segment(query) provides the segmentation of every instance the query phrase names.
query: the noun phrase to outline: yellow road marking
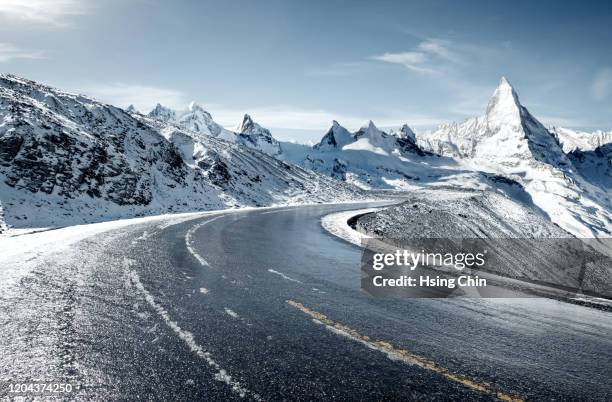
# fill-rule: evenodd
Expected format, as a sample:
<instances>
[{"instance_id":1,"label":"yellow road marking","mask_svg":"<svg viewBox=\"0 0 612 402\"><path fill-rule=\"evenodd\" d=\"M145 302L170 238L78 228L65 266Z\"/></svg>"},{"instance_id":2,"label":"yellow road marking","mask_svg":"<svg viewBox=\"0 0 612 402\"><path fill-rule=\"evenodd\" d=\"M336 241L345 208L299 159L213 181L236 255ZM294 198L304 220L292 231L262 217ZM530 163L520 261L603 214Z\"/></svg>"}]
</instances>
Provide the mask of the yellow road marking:
<instances>
[{"instance_id":1,"label":"yellow road marking","mask_svg":"<svg viewBox=\"0 0 612 402\"><path fill-rule=\"evenodd\" d=\"M313 310L294 300L286 300L288 304L327 326L331 329L362 343L400 359L410 364L416 365L439 374L450 380L457 382L475 391L484 393L496 396L500 400L511 402L523 402L522 398L517 397L493 390L488 384L478 383L462 375L454 373L447 369L439 366L433 361L421 356L416 355L406 350L394 347L391 343L380 340L376 341L366 336L359 333L354 329L329 319L326 315Z\"/></svg>"}]
</instances>

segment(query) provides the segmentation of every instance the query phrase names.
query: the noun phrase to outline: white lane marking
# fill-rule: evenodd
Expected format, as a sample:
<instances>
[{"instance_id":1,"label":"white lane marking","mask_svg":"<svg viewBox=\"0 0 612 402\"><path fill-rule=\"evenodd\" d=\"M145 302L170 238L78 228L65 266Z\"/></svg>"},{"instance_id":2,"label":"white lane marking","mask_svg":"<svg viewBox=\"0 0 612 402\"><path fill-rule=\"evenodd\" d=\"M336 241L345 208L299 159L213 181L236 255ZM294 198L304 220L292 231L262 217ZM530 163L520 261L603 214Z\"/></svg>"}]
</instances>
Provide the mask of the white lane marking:
<instances>
[{"instance_id":1,"label":"white lane marking","mask_svg":"<svg viewBox=\"0 0 612 402\"><path fill-rule=\"evenodd\" d=\"M239 316L237 313L230 309L226 307L227 308L224 308L225 313L236 319L240 317Z\"/></svg>"},{"instance_id":2,"label":"white lane marking","mask_svg":"<svg viewBox=\"0 0 612 402\"><path fill-rule=\"evenodd\" d=\"M259 402L262 398L257 394L250 391L239 382L232 379L225 369L221 368L219 364L214 360L209 352L196 342L194 335L190 332L181 328L176 321L172 320L171 316L165 308L155 301L154 297L145 289L136 271L130 269L134 261L124 258L123 264L128 274L128 278L149 304L180 339L184 341L192 352L206 361L209 366L216 370L214 377L215 380L225 383L230 386L233 392L237 393L240 397L244 397L248 395Z\"/></svg>"},{"instance_id":3,"label":"white lane marking","mask_svg":"<svg viewBox=\"0 0 612 402\"><path fill-rule=\"evenodd\" d=\"M304 283L300 281L292 278L283 273L272 269L268 269L268 272L278 275L287 280L290 281L298 283Z\"/></svg>"},{"instance_id":4,"label":"white lane marking","mask_svg":"<svg viewBox=\"0 0 612 402\"><path fill-rule=\"evenodd\" d=\"M202 266L210 267L210 265L195 249L192 245L192 238L194 233L201 227L221 217L219 216L214 218L210 219L192 227L185 235L185 240L186 246L188 250L198 261Z\"/></svg>"},{"instance_id":5,"label":"white lane marking","mask_svg":"<svg viewBox=\"0 0 612 402\"><path fill-rule=\"evenodd\" d=\"M209 290L205 288L204 289L203 287L199 289L201 294L208 294L209 292Z\"/></svg>"}]
</instances>

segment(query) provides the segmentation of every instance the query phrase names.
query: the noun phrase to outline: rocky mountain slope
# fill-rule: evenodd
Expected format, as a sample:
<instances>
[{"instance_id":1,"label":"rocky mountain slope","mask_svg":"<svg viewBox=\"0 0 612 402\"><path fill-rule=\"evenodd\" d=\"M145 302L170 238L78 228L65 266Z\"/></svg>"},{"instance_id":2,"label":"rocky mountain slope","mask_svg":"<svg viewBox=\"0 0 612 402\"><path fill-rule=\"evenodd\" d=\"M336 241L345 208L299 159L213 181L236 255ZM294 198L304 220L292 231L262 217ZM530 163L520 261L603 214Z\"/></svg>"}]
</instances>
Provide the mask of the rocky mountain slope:
<instances>
[{"instance_id":1,"label":"rocky mountain slope","mask_svg":"<svg viewBox=\"0 0 612 402\"><path fill-rule=\"evenodd\" d=\"M612 285L609 280L612 275L612 255L598 252L604 246L610 251L610 241L578 240L555 224L538 208L494 192L454 191L438 191L424 190L411 194L404 203L361 216L353 224L357 230L380 239L383 243L406 249L432 248L444 246L442 250L453 250L453 244L458 247L457 239L469 239L464 245L464 251L472 251L484 247L487 251L486 258L489 262L482 270L506 277L524 280L568 290L579 290L589 294L608 297L612 296ZM529 290L529 286L521 286Z\"/></svg>"},{"instance_id":2,"label":"rocky mountain slope","mask_svg":"<svg viewBox=\"0 0 612 402\"><path fill-rule=\"evenodd\" d=\"M357 198L363 195L358 189L276 159L258 151L218 138L226 135L226 130L219 128L205 111L192 104L189 113L178 116L162 107L157 107L149 117L98 102L83 96L66 93L37 83L10 75L0 75L0 208L3 224L12 227L42 227L63 225L158 213L212 209L240 206L259 206L276 204L342 200Z\"/></svg>"}]
</instances>

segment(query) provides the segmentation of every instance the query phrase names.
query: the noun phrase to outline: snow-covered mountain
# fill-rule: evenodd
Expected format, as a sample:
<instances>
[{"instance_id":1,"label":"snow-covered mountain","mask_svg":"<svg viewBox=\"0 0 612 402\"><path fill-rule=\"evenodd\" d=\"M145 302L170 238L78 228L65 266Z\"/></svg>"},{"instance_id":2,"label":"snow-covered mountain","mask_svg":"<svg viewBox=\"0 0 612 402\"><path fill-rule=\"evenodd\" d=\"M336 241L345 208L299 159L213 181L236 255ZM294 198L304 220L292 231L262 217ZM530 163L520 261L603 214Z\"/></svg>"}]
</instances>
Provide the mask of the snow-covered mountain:
<instances>
[{"instance_id":1,"label":"snow-covered mountain","mask_svg":"<svg viewBox=\"0 0 612 402\"><path fill-rule=\"evenodd\" d=\"M327 132L323 137L320 142L314 145L313 149L320 151L337 150L341 149L346 145L350 143L354 140L353 136L348 130L343 127L334 119L331 126Z\"/></svg>"},{"instance_id":2,"label":"snow-covered mountain","mask_svg":"<svg viewBox=\"0 0 612 402\"><path fill-rule=\"evenodd\" d=\"M241 144L260 151L272 156L278 156L281 152L281 148L280 144L272 135L269 130L264 128L253 121L251 117L247 114L245 114L242 123L236 128L237 138L237 142Z\"/></svg>"},{"instance_id":3,"label":"snow-covered mountain","mask_svg":"<svg viewBox=\"0 0 612 402\"><path fill-rule=\"evenodd\" d=\"M356 185L366 189L410 189L434 182L441 184L452 177L466 173L451 169L457 163L449 158L442 158L423 151L416 145L414 132L405 124L398 133L387 133L379 129L371 120L352 134L340 124L334 120L320 142L311 147L304 145L281 143L282 152L278 157L300 165L304 167ZM473 172L467 172L466 181L475 182L480 181Z\"/></svg>"},{"instance_id":4,"label":"snow-covered mountain","mask_svg":"<svg viewBox=\"0 0 612 402\"><path fill-rule=\"evenodd\" d=\"M417 142L423 149L443 155L458 158L465 168L503 175L521 184L530 195L534 203L548 214L551 220L569 232L582 237L602 236L609 237L612 233L612 205L610 189L585 179L587 168L578 169L574 164L576 158L570 158L563 150L554 135L549 131L521 105L518 96L508 81L503 77L487 106L485 115L467 120L461 124L454 123L441 126L437 131L419 137ZM600 157L593 153L592 158ZM590 167L596 162L589 162Z\"/></svg>"},{"instance_id":5,"label":"snow-covered mountain","mask_svg":"<svg viewBox=\"0 0 612 402\"><path fill-rule=\"evenodd\" d=\"M364 195L358 189L276 159L265 154L215 137L215 127L209 115L195 105L190 106L190 113L179 115L161 106L156 107L149 117L95 101L84 96L67 93L11 75L0 75L0 210L1 220L13 227L37 227L62 225L157 213L225 208L235 206L259 206L284 203L297 203L351 199ZM184 129L175 124L176 118L182 124L189 125L194 131Z\"/></svg>"},{"instance_id":6,"label":"snow-covered mountain","mask_svg":"<svg viewBox=\"0 0 612 402\"><path fill-rule=\"evenodd\" d=\"M147 116L150 118L167 124L171 124L183 129L199 134L219 138L231 142L249 147L265 153L271 156L278 156L281 152L281 145L272 135L269 130L256 123L248 114L245 114L243 120L234 131L228 130L223 127L214 121L210 113L205 110L202 106L192 101L186 110L173 110L158 104Z\"/></svg>"},{"instance_id":7,"label":"snow-covered mountain","mask_svg":"<svg viewBox=\"0 0 612 402\"><path fill-rule=\"evenodd\" d=\"M545 127L534 118L520 103L517 94L506 79L502 78L487 106L485 115L469 119L461 124L454 123L443 125L435 132L420 138L419 145L424 148L439 154L463 158L494 159L513 159L517 161L528 159L536 159L543 162L555 164L561 162L563 158L562 153L556 141Z\"/></svg>"},{"instance_id":8,"label":"snow-covered mountain","mask_svg":"<svg viewBox=\"0 0 612 402\"><path fill-rule=\"evenodd\" d=\"M612 131L607 131L598 130L594 132L589 132L575 131L570 129L559 127L551 127L550 131L555 137L561 145L564 152L568 153L575 150L586 151L592 151L599 147L612 142Z\"/></svg>"},{"instance_id":9,"label":"snow-covered mountain","mask_svg":"<svg viewBox=\"0 0 612 402\"><path fill-rule=\"evenodd\" d=\"M202 106L195 102L191 102L187 109L178 111L165 107L158 103L156 106L147 116L151 118L168 124L172 124L195 133L224 139L234 141L235 133L227 130L214 121L210 113L205 110ZM127 109L130 114L135 111Z\"/></svg>"}]
</instances>

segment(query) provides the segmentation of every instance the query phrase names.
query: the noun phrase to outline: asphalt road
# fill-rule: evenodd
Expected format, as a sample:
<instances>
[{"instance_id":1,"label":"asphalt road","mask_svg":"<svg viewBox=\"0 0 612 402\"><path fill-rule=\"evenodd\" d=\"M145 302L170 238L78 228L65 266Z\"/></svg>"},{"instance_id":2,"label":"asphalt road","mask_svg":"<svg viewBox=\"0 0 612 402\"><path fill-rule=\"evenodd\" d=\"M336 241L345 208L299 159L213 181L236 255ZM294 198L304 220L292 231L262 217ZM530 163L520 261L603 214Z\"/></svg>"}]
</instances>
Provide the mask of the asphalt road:
<instances>
[{"instance_id":1,"label":"asphalt road","mask_svg":"<svg viewBox=\"0 0 612 402\"><path fill-rule=\"evenodd\" d=\"M177 224L149 223L99 235L78 243L71 252L45 259L22 283L24 293L17 298L0 300L3 310L0 367L0 377L23 381L34 377L83 384L83 389L70 398L106 400L471 400L509 399L544 400L609 400L612 393L612 315L608 312L546 299L373 299L360 290L360 249L330 235L319 225L321 216L337 211L361 208L366 205L336 205L259 210L204 217Z\"/></svg>"}]
</instances>

